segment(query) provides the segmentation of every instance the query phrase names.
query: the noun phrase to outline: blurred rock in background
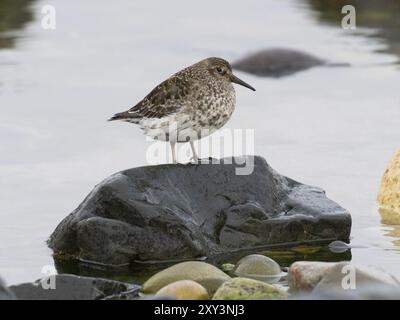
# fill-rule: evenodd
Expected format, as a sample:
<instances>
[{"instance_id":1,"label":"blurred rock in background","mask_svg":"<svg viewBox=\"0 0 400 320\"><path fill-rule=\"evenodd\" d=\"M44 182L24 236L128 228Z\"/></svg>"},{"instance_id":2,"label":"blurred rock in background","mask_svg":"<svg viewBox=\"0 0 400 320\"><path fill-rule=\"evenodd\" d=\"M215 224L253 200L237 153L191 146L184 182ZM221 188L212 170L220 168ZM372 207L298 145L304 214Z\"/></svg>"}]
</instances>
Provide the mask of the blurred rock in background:
<instances>
[{"instance_id":1,"label":"blurred rock in background","mask_svg":"<svg viewBox=\"0 0 400 320\"><path fill-rule=\"evenodd\" d=\"M382 52L390 53L400 57L400 1L392 0L382 0L378 1L370 0L353 0L349 1L341 0L332 0L328 1L322 0L308 0L304 2L309 4L311 10L315 11L317 14L316 16L320 22L341 27L341 21L344 16L341 12L342 7L346 5L353 5L356 10L356 24L357 28L363 27L372 28L377 31L372 33L369 36L382 39L387 46L387 49L383 49Z\"/></svg>"},{"instance_id":2,"label":"blurred rock in background","mask_svg":"<svg viewBox=\"0 0 400 320\"><path fill-rule=\"evenodd\" d=\"M24 28L28 22L32 21L34 17L32 6L35 0L0 0L0 49L7 48L11 48L15 46L15 42L18 36L15 32L20 29Z\"/></svg>"}]
</instances>

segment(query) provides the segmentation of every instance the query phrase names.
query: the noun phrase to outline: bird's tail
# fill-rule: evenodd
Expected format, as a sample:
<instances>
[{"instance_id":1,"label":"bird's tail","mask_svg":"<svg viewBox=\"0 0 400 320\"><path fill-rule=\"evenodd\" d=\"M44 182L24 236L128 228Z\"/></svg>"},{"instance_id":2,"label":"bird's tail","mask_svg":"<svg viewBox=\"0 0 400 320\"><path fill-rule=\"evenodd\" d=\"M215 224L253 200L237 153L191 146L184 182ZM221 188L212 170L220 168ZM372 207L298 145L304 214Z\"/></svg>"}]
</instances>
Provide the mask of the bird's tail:
<instances>
[{"instance_id":1,"label":"bird's tail","mask_svg":"<svg viewBox=\"0 0 400 320\"><path fill-rule=\"evenodd\" d=\"M118 113L114 115L106 121L124 120L125 120L130 117L128 117L128 113L126 112L120 112L122 113Z\"/></svg>"},{"instance_id":2,"label":"bird's tail","mask_svg":"<svg viewBox=\"0 0 400 320\"><path fill-rule=\"evenodd\" d=\"M125 111L127 112L123 112L115 114L115 115L108 119L108 121L113 121L118 120L133 123L137 124L140 120L134 113L129 112Z\"/></svg>"}]
</instances>

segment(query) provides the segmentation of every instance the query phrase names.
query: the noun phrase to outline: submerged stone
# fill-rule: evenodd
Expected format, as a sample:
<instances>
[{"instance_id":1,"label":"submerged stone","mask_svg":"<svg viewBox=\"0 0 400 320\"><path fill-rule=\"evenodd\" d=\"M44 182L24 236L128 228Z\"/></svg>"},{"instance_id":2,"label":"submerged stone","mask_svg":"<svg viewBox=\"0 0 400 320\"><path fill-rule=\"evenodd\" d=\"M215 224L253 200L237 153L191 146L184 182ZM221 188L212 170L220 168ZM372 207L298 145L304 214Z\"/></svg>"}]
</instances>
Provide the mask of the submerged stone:
<instances>
[{"instance_id":1,"label":"submerged stone","mask_svg":"<svg viewBox=\"0 0 400 320\"><path fill-rule=\"evenodd\" d=\"M245 257L240 260L239 261L234 272L236 276L250 278L261 281L272 283L279 281L282 276L281 269L278 263L270 258L263 255L256 254L252 254Z\"/></svg>"}]
</instances>

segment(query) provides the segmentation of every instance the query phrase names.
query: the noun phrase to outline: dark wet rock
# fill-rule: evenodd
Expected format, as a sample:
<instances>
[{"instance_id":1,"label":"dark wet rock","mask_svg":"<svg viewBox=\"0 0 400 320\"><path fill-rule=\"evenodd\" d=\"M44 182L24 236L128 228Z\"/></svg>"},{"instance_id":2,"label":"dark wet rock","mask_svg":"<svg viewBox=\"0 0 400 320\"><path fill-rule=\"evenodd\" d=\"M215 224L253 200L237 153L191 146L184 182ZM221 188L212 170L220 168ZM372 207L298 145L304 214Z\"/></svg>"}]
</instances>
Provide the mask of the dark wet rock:
<instances>
[{"instance_id":1,"label":"dark wet rock","mask_svg":"<svg viewBox=\"0 0 400 320\"><path fill-rule=\"evenodd\" d=\"M114 299L134 299L138 297L140 286L117 281L99 278L81 277L67 274L54 275L54 281L47 278L38 280L32 283L24 283L19 285L11 286L10 289L16 295L18 299L29 300L96 300L103 299L107 300ZM51 285L55 283L55 288Z\"/></svg>"},{"instance_id":2,"label":"dark wet rock","mask_svg":"<svg viewBox=\"0 0 400 320\"><path fill-rule=\"evenodd\" d=\"M272 49L267 49L249 55L233 63L233 68L242 71L259 76L268 77L273 77L277 78L290 75L294 73L318 66L348 66L348 64L338 63L330 63L323 59L321 59L310 54L295 50L279 48Z\"/></svg>"},{"instance_id":3,"label":"dark wet rock","mask_svg":"<svg viewBox=\"0 0 400 320\"><path fill-rule=\"evenodd\" d=\"M173 164L135 168L116 173L99 184L73 212L60 223L49 239L49 245L54 251L56 259L69 258L115 266L138 262L177 260L187 260L206 256L213 257L240 249L253 249L270 245L304 242L347 240L351 230L351 218L349 213L326 196L324 190L302 184L275 172L262 157L246 157L247 170L253 171L248 175L237 175L237 169L244 170L238 163L243 163L243 159L224 158L221 164Z\"/></svg>"},{"instance_id":4,"label":"dark wet rock","mask_svg":"<svg viewBox=\"0 0 400 320\"><path fill-rule=\"evenodd\" d=\"M1 278L0 279L0 300L15 300L16 298L13 292L10 291Z\"/></svg>"}]
</instances>

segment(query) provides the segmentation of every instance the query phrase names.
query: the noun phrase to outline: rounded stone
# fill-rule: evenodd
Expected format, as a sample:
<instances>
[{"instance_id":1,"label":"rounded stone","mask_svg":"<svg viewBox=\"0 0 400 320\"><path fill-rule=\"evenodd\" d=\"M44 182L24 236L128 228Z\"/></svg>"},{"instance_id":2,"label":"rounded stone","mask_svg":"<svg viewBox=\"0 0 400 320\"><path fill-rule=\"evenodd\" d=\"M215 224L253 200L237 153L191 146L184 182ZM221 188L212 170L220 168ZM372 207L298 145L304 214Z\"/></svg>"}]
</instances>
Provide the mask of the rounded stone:
<instances>
[{"instance_id":1,"label":"rounded stone","mask_svg":"<svg viewBox=\"0 0 400 320\"><path fill-rule=\"evenodd\" d=\"M235 269L235 265L231 263L225 263L221 265L221 269L225 272L229 272Z\"/></svg>"},{"instance_id":2,"label":"rounded stone","mask_svg":"<svg viewBox=\"0 0 400 320\"><path fill-rule=\"evenodd\" d=\"M222 283L231 279L231 277L212 265L204 262L196 261L190 261L186 262L182 262L172 266L157 273L147 280L142 287L142 292L151 294L157 292L162 288L174 282L181 280L191 280L196 282L203 286L207 290L210 295L214 293L218 287L222 285Z\"/></svg>"},{"instance_id":3,"label":"rounded stone","mask_svg":"<svg viewBox=\"0 0 400 320\"><path fill-rule=\"evenodd\" d=\"M160 289L156 294L156 296L169 296L178 300L208 300L209 296L207 290L202 286L196 282L191 280L181 280L172 283Z\"/></svg>"},{"instance_id":4,"label":"rounded stone","mask_svg":"<svg viewBox=\"0 0 400 320\"><path fill-rule=\"evenodd\" d=\"M328 274L335 265L335 263L331 262L304 261L303 261L297 261L292 264L289 269L288 276L288 282L291 292L304 291L311 291L321 280L326 274Z\"/></svg>"},{"instance_id":5,"label":"rounded stone","mask_svg":"<svg viewBox=\"0 0 400 320\"><path fill-rule=\"evenodd\" d=\"M217 290L212 299L213 300L242 300L265 299L274 299L285 298L288 296L287 292L276 286L252 279L238 277L226 282Z\"/></svg>"},{"instance_id":6,"label":"rounded stone","mask_svg":"<svg viewBox=\"0 0 400 320\"><path fill-rule=\"evenodd\" d=\"M282 275L280 265L272 259L266 256L257 254L253 254L245 257L240 260L237 264L234 274L240 277L244 277L267 282L273 283L279 281Z\"/></svg>"},{"instance_id":7,"label":"rounded stone","mask_svg":"<svg viewBox=\"0 0 400 320\"><path fill-rule=\"evenodd\" d=\"M390 224L400 224L400 149L395 152L395 153L388 166L386 169L381 181L380 191L378 196L378 200L380 207L379 209L383 223Z\"/></svg>"}]
</instances>

